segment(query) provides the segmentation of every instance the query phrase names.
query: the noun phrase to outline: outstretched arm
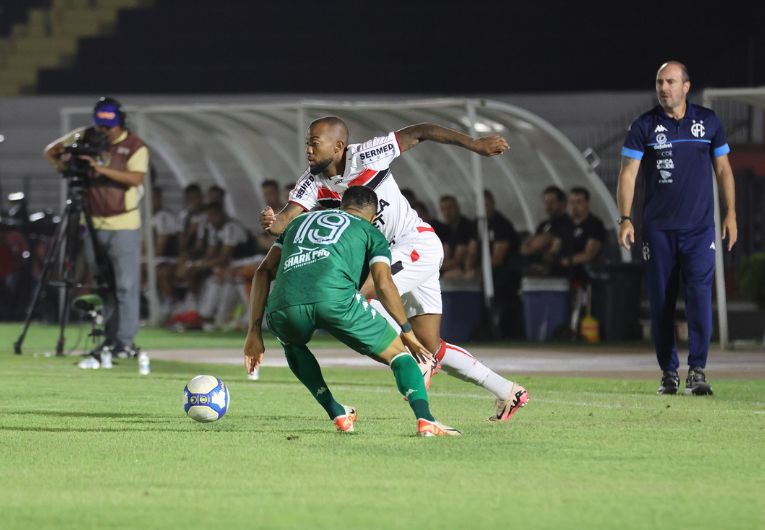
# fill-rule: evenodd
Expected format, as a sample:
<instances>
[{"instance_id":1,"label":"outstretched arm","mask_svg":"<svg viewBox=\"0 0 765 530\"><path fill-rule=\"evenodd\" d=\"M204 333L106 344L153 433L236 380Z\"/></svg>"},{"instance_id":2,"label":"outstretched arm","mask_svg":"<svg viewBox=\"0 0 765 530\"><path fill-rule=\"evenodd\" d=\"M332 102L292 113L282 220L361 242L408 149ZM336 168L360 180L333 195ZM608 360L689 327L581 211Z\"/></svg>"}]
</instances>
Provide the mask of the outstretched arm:
<instances>
[{"instance_id":1,"label":"outstretched arm","mask_svg":"<svg viewBox=\"0 0 765 530\"><path fill-rule=\"evenodd\" d=\"M262 323L271 283L275 277L281 255L281 248L277 246L272 246L266 257L259 266L253 279L250 300L251 308L248 331L244 347L244 362L247 373L252 373L254 369L259 367L264 353L264 346L262 338Z\"/></svg>"},{"instance_id":2,"label":"outstretched arm","mask_svg":"<svg viewBox=\"0 0 765 530\"><path fill-rule=\"evenodd\" d=\"M424 141L428 140L443 144L456 145L485 156L493 156L501 154L510 148L508 143L502 136L488 136L475 139L462 133L431 123L422 123L403 128L395 133L402 153Z\"/></svg>"}]
</instances>

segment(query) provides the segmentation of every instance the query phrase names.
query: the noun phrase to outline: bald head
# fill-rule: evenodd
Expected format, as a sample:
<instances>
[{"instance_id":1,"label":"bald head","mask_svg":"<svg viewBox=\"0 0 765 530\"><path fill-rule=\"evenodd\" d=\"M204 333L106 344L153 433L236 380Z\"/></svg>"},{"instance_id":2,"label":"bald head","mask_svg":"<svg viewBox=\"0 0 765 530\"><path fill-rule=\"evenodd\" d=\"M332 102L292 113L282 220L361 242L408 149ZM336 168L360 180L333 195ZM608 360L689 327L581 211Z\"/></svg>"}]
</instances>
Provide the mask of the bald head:
<instances>
[{"instance_id":1,"label":"bald head","mask_svg":"<svg viewBox=\"0 0 765 530\"><path fill-rule=\"evenodd\" d=\"M689 74L687 68L683 63L676 61L669 61L662 64L659 68L657 72L657 78L662 71L669 68L670 71L675 70L679 71L682 82L689 82L690 80Z\"/></svg>"},{"instance_id":2,"label":"bald head","mask_svg":"<svg viewBox=\"0 0 765 530\"><path fill-rule=\"evenodd\" d=\"M676 61L668 61L659 68L656 75L656 92L658 101L666 113L677 120L684 116L686 108L686 101L687 95L690 89L690 82L687 69L684 64Z\"/></svg>"},{"instance_id":3,"label":"bald head","mask_svg":"<svg viewBox=\"0 0 765 530\"><path fill-rule=\"evenodd\" d=\"M328 176L333 176L342 172L344 165L344 160L349 134L346 124L339 117L329 116L317 119L310 124L306 144L306 155L310 170L313 174L324 173Z\"/></svg>"},{"instance_id":4,"label":"bald head","mask_svg":"<svg viewBox=\"0 0 765 530\"><path fill-rule=\"evenodd\" d=\"M312 135L315 132L320 135L324 136L328 139L333 140L338 140L343 142L347 145L349 134L347 126L343 120L334 116L326 116L313 121L310 125L309 129Z\"/></svg>"}]
</instances>

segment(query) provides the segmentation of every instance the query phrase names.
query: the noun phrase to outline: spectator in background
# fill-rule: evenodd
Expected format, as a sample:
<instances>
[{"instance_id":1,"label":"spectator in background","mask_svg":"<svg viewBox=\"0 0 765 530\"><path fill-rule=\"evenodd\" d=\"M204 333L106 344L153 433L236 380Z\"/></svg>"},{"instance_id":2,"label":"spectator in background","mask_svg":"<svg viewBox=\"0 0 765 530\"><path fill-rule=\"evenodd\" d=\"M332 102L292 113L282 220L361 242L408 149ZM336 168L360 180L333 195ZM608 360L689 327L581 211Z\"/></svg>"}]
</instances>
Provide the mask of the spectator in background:
<instances>
[{"instance_id":1,"label":"spectator in background","mask_svg":"<svg viewBox=\"0 0 765 530\"><path fill-rule=\"evenodd\" d=\"M289 201L289 196L296 184L296 182L292 182L284 185L282 189L282 203L286 205Z\"/></svg>"},{"instance_id":2,"label":"spectator in background","mask_svg":"<svg viewBox=\"0 0 765 530\"><path fill-rule=\"evenodd\" d=\"M544 209L549 218L539 224L535 233L527 238L521 246L521 255L527 257L531 262L531 270L538 274L547 274L558 275L566 273L559 264L560 259L570 255L571 242L573 237L573 222L566 212L567 200L565 193L556 186L548 186L543 193Z\"/></svg>"},{"instance_id":3,"label":"spectator in background","mask_svg":"<svg viewBox=\"0 0 765 530\"><path fill-rule=\"evenodd\" d=\"M275 211L279 211L284 207L285 203L280 196L278 183L274 180L264 180L261 184L261 189L262 195L265 205L271 207Z\"/></svg>"},{"instance_id":4,"label":"spectator in background","mask_svg":"<svg viewBox=\"0 0 765 530\"><path fill-rule=\"evenodd\" d=\"M252 233L239 222L228 217L221 203L212 203L207 206L208 222L210 228L208 244L208 253L205 258L192 266L213 271L205 282L199 305L199 313L205 329L213 329L222 327L227 323L234 307L240 301L247 302L247 292L249 285L243 285L242 279L246 274L246 270L251 269L254 274L254 269L264 256L263 252L259 249L255 238Z\"/></svg>"},{"instance_id":5,"label":"spectator in background","mask_svg":"<svg viewBox=\"0 0 765 530\"><path fill-rule=\"evenodd\" d=\"M518 293L520 286L520 274L519 259L520 238L511 221L496 209L496 203L493 195L489 190L484 190L488 233L495 298L495 304L499 318L499 328L504 334L514 336L522 336L523 331L520 299Z\"/></svg>"},{"instance_id":6,"label":"spectator in background","mask_svg":"<svg viewBox=\"0 0 765 530\"><path fill-rule=\"evenodd\" d=\"M193 258L197 258L204 254L204 239L203 228L206 223L206 214L204 206L204 197L200 186L196 184L189 184L184 190L184 209L179 213L178 218L180 233L180 254L184 256L188 255Z\"/></svg>"},{"instance_id":7,"label":"spectator in background","mask_svg":"<svg viewBox=\"0 0 765 530\"><path fill-rule=\"evenodd\" d=\"M179 255L180 228L178 224L178 217L169 211L163 208L163 202L162 189L158 186L154 186L152 192L152 202L153 212L152 223L154 234L154 250L155 256L157 289L160 297L161 317L163 321L170 315L173 301L173 295L175 283L175 276Z\"/></svg>"},{"instance_id":8,"label":"spectator in background","mask_svg":"<svg viewBox=\"0 0 765 530\"><path fill-rule=\"evenodd\" d=\"M590 197L588 190L582 187L574 187L569 194L569 208L573 222L573 234L571 252L570 256L563 256L560 261L561 266L569 270L571 279L580 285L588 283L588 277L584 266L591 263L599 257L606 238L606 230L602 220L590 213L589 203Z\"/></svg>"},{"instance_id":9,"label":"spectator in background","mask_svg":"<svg viewBox=\"0 0 765 530\"><path fill-rule=\"evenodd\" d=\"M429 224L434 230L436 234L443 243L448 235L448 226L432 216L426 204L422 201L416 200L413 208L422 220Z\"/></svg>"},{"instance_id":10,"label":"spectator in background","mask_svg":"<svg viewBox=\"0 0 765 530\"><path fill-rule=\"evenodd\" d=\"M400 190L402 195L405 197L411 207L415 210L415 205L417 201L415 193L411 189L407 188L401 188Z\"/></svg>"},{"instance_id":11,"label":"spectator in background","mask_svg":"<svg viewBox=\"0 0 765 530\"><path fill-rule=\"evenodd\" d=\"M198 184L190 184L184 190L184 199L185 207L179 215L180 237L178 267L175 274L176 279L187 288L185 307L179 309L188 311L196 307L196 298L201 288L202 283L209 272L208 269L192 268L190 264L203 258L207 251L207 215L205 209L203 192Z\"/></svg>"},{"instance_id":12,"label":"spectator in background","mask_svg":"<svg viewBox=\"0 0 765 530\"><path fill-rule=\"evenodd\" d=\"M221 187L217 185L212 185L207 189L206 200L206 204L220 203L225 205L225 201L226 191Z\"/></svg>"},{"instance_id":13,"label":"spectator in background","mask_svg":"<svg viewBox=\"0 0 765 530\"><path fill-rule=\"evenodd\" d=\"M261 184L261 191L265 207L269 207L276 211L280 211L285 205L280 196L280 191L278 183L274 180L264 180ZM257 242L259 246L265 253L272 245L277 238L262 230L256 237Z\"/></svg>"},{"instance_id":14,"label":"spectator in background","mask_svg":"<svg viewBox=\"0 0 765 530\"><path fill-rule=\"evenodd\" d=\"M441 271L444 278L465 278L473 275L475 271L475 260L468 260L472 244L474 253L477 248L477 237L474 223L461 214L457 199L450 195L445 195L440 198L440 206L441 212L448 229L446 238L441 240L445 246L444 258Z\"/></svg>"}]
</instances>

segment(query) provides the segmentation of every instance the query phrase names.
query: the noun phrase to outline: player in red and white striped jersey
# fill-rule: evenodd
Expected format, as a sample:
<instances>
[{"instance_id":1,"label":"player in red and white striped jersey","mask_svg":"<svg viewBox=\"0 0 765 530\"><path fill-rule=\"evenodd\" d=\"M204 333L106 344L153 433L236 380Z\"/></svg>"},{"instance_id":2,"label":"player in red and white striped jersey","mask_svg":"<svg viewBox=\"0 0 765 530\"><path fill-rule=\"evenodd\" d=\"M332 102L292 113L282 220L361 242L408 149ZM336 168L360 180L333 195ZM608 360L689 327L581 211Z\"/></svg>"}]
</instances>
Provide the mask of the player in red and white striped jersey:
<instances>
[{"instance_id":1,"label":"player in red and white striped jersey","mask_svg":"<svg viewBox=\"0 0 765 530\"><path fill-rule=\"evenodd\" d=\"M379 202L375 224L383 233L391 245L393 279L398 289L416 336L430 350L446 373L481 386L497 396L497 411L490 419L507 420L529 400L525 388L496 374L465 350L440 339L440 328L442 308L439 271L443 257L443 246L430 225L422 221L403 196L390 170L390 163L407 150L426 140L459 146L485 156L497 156L510 148L507 141L499 136L476 138L436 125L425 123L410 126L360 144L348 144L348 129L343 121L335 117L326 117L315 121L309 127L306 145L306 153L309 167L297 182L289 197L289 203L277 214L267 207L261 217L262 226L274 235L280 234L294 217L317 206L338 207L343 192L350 187L363 185L375 189ZM371 299L376 298L373 285L368 281L362 288L362 294ZM380 313L387 316L381 304L374 299L373 303ZM396 323L388 318L395 328Z\"/></svg>"}]
</instances>

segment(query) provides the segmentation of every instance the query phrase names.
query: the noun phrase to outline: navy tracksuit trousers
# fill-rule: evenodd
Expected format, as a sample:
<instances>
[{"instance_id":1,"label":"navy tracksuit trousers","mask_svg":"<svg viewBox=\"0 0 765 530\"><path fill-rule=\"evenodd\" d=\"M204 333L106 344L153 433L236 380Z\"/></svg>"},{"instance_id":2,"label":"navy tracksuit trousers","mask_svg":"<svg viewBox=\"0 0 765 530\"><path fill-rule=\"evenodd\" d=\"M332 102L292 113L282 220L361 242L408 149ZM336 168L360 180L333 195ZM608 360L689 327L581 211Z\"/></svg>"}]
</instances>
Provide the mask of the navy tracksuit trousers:
<instances>
[{"instance_id":1,"label":"navy tracksuit trousers","mask_svg":"<svg viewBox=\"0 0 765 530\"><path fill-rule=\"evenodd\" d=\"M681 274L685 287L685 301L689 349L688 364L690 368L705 368L712 331L712 285L715 268L715 234L713 226L684 230L653 230L646 228L643 235L643 255L646 283L650 300L652 333L659 365L663 371L678 371L679 363L675 341L674 316Z\"/></svg>"}]
</instances>

